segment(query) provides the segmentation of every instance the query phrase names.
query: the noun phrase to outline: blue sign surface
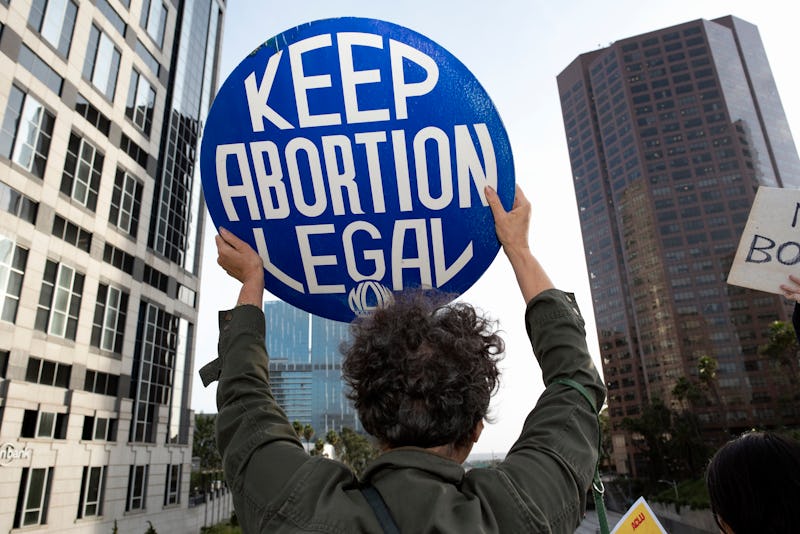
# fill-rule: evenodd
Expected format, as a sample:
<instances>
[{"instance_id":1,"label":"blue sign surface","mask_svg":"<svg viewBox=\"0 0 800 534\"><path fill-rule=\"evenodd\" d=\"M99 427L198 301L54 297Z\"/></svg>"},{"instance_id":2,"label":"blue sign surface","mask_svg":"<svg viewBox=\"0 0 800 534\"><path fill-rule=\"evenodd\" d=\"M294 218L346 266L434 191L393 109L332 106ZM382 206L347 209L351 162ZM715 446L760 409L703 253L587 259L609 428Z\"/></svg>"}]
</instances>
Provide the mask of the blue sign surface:
<instances>
[{"instance_id":1,"label":"blue sign surface","mask_svg":"<svg viewBox=\"0 0 800 534\"><path fill-rule=\"evenodd\" d=\"M514 172L511 148L500 117L485 90L465 66L444 48L412 30L384 21L359 18L339 18L311 22L286 31L264 43L241 62L223 84L211 107L204 130L200 161L205 199L215 227L223 226L252 245L264 260L267 289L282 300L316 315L345 322L391 299L392 292L411 287L431 287L456 296L467 290L491 264L499 249L491 213L484 195L485 184L493 187L508 210L514 197Z\"/></svg>"}]
</instances>

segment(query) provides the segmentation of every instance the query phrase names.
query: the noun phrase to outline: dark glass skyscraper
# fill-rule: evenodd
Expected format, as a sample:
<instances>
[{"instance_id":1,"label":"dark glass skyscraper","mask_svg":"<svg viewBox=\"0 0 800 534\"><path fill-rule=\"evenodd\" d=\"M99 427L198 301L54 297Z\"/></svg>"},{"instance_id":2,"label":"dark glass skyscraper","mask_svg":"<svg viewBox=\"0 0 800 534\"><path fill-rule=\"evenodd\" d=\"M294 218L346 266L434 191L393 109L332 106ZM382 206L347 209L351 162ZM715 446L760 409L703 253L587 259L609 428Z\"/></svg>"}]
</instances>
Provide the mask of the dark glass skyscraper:
<instances>
[{"instance_id":1,"label":"dark glass skyscraper","mask_svg":"<svg viewBox=\"0 0 800 534\"><path fill-rule=\"evenodd\" d=\"M727 285L727 275L758 186L800 187L800 162L756 26L730 15L713 21L698 20L618 41L608 47L580 55L557 78L605 376L609 390L608 404L613 430L614 462L619 473L636 472L643 459L620 424L625 417L638 417L644 405L660 400L673 409L694 411L709 439L756 426L767 427L800 422L796 406L785 400L789 381L758 348L766 344L770 322L787 319L787 304L778 296ZM708 356L719 364L704 402L691 402L673 390L682 378L702 386L698 366Z\"/></svg>"},{"instance_id":2,"label":"dark glass skyscraper","mask_svg":"<svg viewBox=\"0 0 800 534\"><path fill-rule=\"evenodd\" d=\"M269 369L272 391L278 402L285 410L289 420L311 425L315 431L315 439L324 439L327 432L333 430L340 432L344 426L360 432L361 427L352 404L345 396L345 388L341 375L341 355L339 351L339 345L349 337L348 324L325 319L300 310L282 301L264 302L264 311L266 318L266 345L270 356Z\"/></svg>"},{"instance_id":3,"label":"dark glass skyscraper","mask_svg":"<svg viewBox=\"0 0 800 534\"><path fill-rule=\"evenodd\" d=\"M204 521L203 510L189 508L192 422L190 400L199 286L198 252L203 210L196 157L202 125L215 90L225 0L0 0L0 343L0 529L57 532L144 532L151 522L158 532L198 532Z\"/></svg>"}]
</instances>

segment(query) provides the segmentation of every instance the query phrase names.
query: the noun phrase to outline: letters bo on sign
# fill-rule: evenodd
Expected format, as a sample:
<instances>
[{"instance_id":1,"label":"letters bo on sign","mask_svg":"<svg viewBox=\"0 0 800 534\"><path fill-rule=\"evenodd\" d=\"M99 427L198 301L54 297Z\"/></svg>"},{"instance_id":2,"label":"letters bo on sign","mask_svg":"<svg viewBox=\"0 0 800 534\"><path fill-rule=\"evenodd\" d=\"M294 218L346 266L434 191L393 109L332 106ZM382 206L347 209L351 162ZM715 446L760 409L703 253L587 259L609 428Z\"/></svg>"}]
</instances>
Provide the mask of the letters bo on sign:
<instances>
[{"instance_id":1,"label":"letters bo on sign","mask_svg":"<svg viewBox=\"0 0 800 534\"><path fill-rule=\"evenodd\" d=\"M727 282L731 284L777 294L782 294L779 286L788 282L788 274L800 275L800 190L761 186L758 190L740 241Z\"/></svg>"},{"instance_id":2,"label":"letters bo on sign","mask_svg":"<svg viewBox=\"0 0 800 534\"><path fill-rule=\"evenodd\" d=\"M357 18L339 18L308 23L289 30L264 43L241 62L223 84L211 108L204 131L200 159L204 196L215 227L224 226L253 246L264 261L267 290L291 305L330 319L348 321L391 298L391 293L409 287L432 287L457 296L470 287L489 266L500 249L483 186L493 186L508 210L514 197L514 174L511 150L503 124L487 93L467 68L445 49L418 33L385 21Z\"/></svg>"}]
</instances>

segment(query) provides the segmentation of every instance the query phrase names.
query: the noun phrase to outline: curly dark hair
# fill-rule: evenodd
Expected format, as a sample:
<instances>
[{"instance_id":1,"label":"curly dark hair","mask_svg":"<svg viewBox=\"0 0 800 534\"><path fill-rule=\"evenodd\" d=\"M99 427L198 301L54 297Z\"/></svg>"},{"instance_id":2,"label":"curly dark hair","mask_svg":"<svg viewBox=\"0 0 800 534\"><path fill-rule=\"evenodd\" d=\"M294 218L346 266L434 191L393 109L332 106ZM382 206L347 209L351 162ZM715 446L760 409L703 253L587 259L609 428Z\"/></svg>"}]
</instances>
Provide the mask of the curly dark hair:
<instances>
[{"instance_id":1,"label":"curly dark hair","mask_svg":"<svg viewBox=\"0 0 800 534\"><path fill-rule=\"evenodd\" d=\"M393 303L353 322L350 328L351 341L342 346L344 379L350 388L347 397L354 401L361 422L366 430L388 447L415 446L426 448L451 444L460 447L469 445L476 425L487 416L490 399L497 389L499 373L497 365L505 345L494 327L496 323L478 314L473 306L462 302L447 304L448 296L432 291L412 290L397 293Z\"/></svg>"}]
</instances>

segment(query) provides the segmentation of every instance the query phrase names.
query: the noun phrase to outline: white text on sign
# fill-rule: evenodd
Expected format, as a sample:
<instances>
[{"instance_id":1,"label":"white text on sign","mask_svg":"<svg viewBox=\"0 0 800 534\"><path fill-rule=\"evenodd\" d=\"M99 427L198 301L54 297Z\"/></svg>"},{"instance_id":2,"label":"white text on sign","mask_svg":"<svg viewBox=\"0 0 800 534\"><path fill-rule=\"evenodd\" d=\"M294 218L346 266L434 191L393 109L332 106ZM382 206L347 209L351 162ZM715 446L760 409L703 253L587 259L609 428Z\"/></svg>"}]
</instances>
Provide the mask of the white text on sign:
<instances>
[{"instance_id":1,"label":"white text on sign","mask_svg":"<svg viewBox=\"0 0 800 534\"><path fill-rule=\"evenodd\" d=\"M379 49L383 49L383 39L379 35L356 32L337 33L339 65L342 83L340 88L345 104L345 119L348 124L390 120L390 109L360 110L356 88L360 85L381 83L380 71L376 69L354 70L353 46L364 46ZM438 79L438 66L429 56L403 43L390 39L389 44L392 77L391 86L394 96L395 118L400 120L408 118L407 103L408 98L425 95L434 88ZM302 54L332 46L332 39L329 33L308 38L292 44L288 48L299 128L337 125L342 124L341 113L312 114L309 108L308 91L332 88L332 80L330 74L305 75ZM264 119L281 129L293 129L292 124L268 104L269 98L283 54L282 50L272 55L258 84L255 71L247 77L244 83L253 131L264 132ZM408 82L404 78L403 60L409 60L423 69L427 75L422 81Z\"/></svg>"}]
</instances>

